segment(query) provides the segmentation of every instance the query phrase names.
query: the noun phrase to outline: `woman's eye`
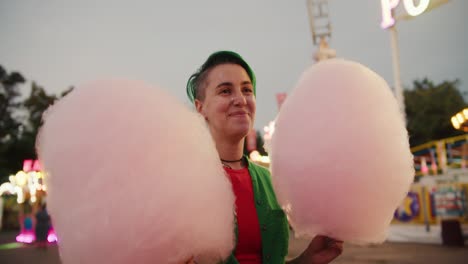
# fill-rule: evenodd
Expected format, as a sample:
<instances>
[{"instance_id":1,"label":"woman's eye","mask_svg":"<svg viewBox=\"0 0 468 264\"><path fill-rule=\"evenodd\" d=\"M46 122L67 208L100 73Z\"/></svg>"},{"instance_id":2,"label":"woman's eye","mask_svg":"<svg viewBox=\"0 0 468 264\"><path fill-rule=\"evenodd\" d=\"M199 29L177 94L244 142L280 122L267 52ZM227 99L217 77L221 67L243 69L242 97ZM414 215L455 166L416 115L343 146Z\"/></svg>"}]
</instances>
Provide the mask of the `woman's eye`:
<instances>
[{"instance_id":1,"label":"woman's eye","mask_svg":"<svg viewBox=\"0 0 468 264\"><path fill-rule=\"evenodd\" d=\"M242 90L246 93L252 93L253 92L252 88L248 87L246 87Z\"/></svg>"},{"instance_id":2,"label":"woman's eye","mask_svg":"<svg viewBox=\"0 0 468 264\"><path fill-rule=\"evenodd\" d=\"M219 92L222 94L230 94L230 89L223 89Z\"/></svg>"}]
</instances>

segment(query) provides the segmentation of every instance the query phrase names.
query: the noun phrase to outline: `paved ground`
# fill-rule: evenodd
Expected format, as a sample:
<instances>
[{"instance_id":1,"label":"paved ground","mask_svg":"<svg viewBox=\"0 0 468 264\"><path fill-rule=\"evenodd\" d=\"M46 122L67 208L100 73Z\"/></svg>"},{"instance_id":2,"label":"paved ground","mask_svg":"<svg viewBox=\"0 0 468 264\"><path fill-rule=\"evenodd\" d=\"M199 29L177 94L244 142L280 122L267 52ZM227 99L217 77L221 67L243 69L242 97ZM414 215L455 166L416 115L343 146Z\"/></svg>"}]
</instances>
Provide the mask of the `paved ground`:
<instances>
[{"instance_id":1,"label":"paved ground","mask_svg":"<svg viewBox=\"0 0 468 264\"><path fill-rule=\"evenodd\" d=\"M392 263L399 264L414 264L418 263L433 264L468 264L468 246L461 248L453 248L435 245L407 243L384 243L383 245L370 247L358 247L345 244L345 253L332 263L341 264L388 264ZM31 263L38 264L60 264L57 246L53 245L46 250L39 250L32 246L25 246L20 244L14 243L16 233L12 232L0 232L0 264L27 264Z\"/></svg>"},{"instance_id":2,"label":"paved ground","mask_svg":"<svg viewBox=\"0 0 468 264\"><path fill-rule=\"evenodd\" d=\"M411 264L421 263L430 264L468 264L468 247L466 246L462 248L452 248L436 245L405 243L384 243L383 245L372 247L367 247L345 246L344 254L337 259L332 263L343 264L388 264L386 263Z\"/></svg>"},{"instance_id":3,"label":"paved ground","mask_svg":"<svg viewBox=\"0 0 468 264\"><path fill-rule=\"evenodd\" d=\"M16 243L15 238L18 232L0 232L0 263L3 264L60 264L58 253L58 249L56 245L52 245L46 250L38 249L33 246Z\"/></svg>"}]
</instances>

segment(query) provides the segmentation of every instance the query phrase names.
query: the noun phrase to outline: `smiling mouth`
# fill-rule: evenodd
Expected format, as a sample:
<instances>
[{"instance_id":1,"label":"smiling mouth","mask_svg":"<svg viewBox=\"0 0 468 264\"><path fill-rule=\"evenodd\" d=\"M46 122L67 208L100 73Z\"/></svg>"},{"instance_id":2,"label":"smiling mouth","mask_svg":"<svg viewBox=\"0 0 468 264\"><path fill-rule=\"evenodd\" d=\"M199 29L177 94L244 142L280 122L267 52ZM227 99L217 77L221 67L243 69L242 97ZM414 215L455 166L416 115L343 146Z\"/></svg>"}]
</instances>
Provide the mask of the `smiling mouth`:
<instances>
[{"instance_id":1,"label":"smiling mouth","mask_svg":"<svg viewBox=\"0 0 468 264\"><path fill-rule=\"evenodd\" d=\"M229 116L246 116L250 114L246 112L239 112L235 113L229 114Z\"/></svg>"}]
</instances>

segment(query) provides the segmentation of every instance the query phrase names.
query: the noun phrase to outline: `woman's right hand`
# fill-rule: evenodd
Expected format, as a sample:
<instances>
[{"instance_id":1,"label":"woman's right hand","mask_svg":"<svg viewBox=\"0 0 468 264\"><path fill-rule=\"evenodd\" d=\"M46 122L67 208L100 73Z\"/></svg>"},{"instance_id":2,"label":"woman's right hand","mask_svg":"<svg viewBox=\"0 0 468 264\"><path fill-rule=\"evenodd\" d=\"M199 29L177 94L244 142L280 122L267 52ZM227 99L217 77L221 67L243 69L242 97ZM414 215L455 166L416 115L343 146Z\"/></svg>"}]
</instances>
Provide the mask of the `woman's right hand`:
<instances>
[{"instance_id":1,"label":"woman's right hand","mask_svg":"<svg viewBox=\"0 0 468 264\"><path fill-rule=\"evenodd\" d=\"M306 260L302 263L324 264L329 263L343 253L343 241L336 240L325 236L317 235L311 242L305 252Z\"/></svg>"},{"instance_id":2,"label":"woman's right hand","mask_svg":"<svg viewBox=\"0 0 468 264\"><path fill-rule=\"evenodd\" d=\"M190 259L183 263L186 264L197 264L195 261L193 255Z\"/></svg>"}]
</instances>

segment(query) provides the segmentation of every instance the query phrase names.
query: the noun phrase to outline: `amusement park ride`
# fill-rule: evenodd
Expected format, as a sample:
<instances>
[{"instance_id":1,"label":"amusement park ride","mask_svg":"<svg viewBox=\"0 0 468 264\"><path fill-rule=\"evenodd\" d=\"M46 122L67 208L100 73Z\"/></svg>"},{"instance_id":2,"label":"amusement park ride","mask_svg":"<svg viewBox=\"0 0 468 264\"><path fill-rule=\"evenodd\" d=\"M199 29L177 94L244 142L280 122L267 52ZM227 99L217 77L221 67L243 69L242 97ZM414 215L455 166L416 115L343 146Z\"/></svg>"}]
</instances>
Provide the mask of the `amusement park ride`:
<instances>
[{"instance_id":1,"label":"amusement park ride","mask_svg":"<svg viewBox=\"0 0 468 264\"><path fill-rule=\"evenodd\" d=\"M330 48L328 43L330 42L332 34L332 30L331 23L329 15L328 0L307 0L307 8L309 21L312 40L314 45L318 45L318 49L314 55L314 59L316 62L327 59L336 57L336 51Z\"/></svg>"}]
</instances>

